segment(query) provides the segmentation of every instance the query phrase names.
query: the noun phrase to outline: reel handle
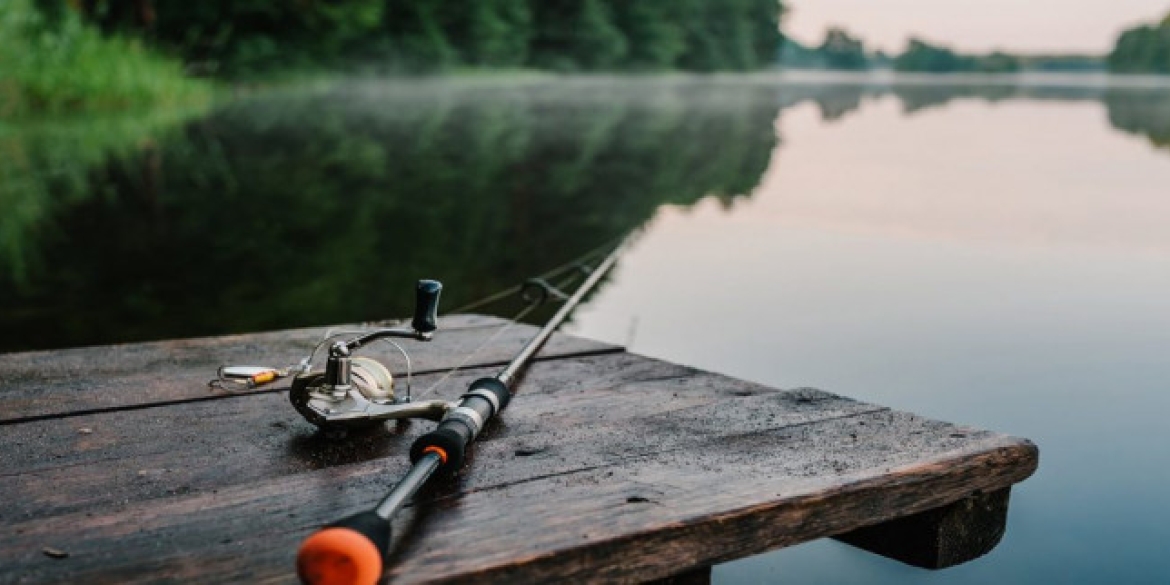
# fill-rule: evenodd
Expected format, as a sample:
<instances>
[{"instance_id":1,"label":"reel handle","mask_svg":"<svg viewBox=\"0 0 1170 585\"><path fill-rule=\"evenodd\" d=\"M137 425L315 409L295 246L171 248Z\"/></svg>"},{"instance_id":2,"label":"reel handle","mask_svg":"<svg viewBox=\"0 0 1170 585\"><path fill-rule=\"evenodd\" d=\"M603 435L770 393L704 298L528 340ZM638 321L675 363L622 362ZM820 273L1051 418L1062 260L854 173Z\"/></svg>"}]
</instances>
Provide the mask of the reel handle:
<instances>
[{"instance_id":1,"label":"reel handle","mask_svg":"<svg viewBox=\"0 0 1170 585\"><path fill-rule=\"evenodd\" d=\"M439 300L443 285L437 280L424 280L417 281L416 290L416 306L414 315L411 325L415 331L426 334L434 332L437 328L437 314Z\"/></svg>"}]
</instances>

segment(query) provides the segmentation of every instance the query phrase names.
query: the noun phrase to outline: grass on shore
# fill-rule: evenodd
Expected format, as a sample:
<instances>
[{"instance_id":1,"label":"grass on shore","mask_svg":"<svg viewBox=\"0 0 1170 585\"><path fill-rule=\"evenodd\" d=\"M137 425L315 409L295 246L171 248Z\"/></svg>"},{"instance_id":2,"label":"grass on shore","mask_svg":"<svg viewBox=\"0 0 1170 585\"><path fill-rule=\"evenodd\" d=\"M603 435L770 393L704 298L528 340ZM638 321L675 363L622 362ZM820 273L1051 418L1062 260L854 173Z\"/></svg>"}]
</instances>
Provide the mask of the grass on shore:
<instances>
[{"instance_id":1,"label":"grass on shore","mask_svg":"<svg viewBox=\"0 0 1170 585\"><path fill-rule=\"evenodd\" d=\"M3 0L0 4L0 118L24 117L29 115L120 110L148 106L172 106L208 102L212 96L213 88L210 82L187 77L180 62L152 52L137 41L115 36L104 36L96 29L83 23L77 14L68 9L53 23L31 5L30 0Z\"/></svg>"}]
</instances>

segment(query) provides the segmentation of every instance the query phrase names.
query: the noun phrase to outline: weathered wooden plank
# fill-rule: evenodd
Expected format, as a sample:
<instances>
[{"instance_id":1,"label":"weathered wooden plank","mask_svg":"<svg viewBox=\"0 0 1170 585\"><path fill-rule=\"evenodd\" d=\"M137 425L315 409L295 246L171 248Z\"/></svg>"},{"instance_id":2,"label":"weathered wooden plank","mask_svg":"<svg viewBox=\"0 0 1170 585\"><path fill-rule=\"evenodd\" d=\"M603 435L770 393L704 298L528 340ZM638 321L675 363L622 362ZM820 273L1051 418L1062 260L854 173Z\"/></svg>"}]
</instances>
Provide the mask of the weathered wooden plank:
<instances>
[{"instance_id":1,"label":"weathered wooden plank","mask_svg":"<svg viewBox=\"0 0 1170 585\"><path fill-rule=\"evenodd\" d=\"M399 545L393 574L403 582L539 582L556 579L605 581L655 578L831 534L859 521L870 522L937 507L976 490L1014 483L1030 473L1035 452L1027 442L990 436L948 451L940 446L955 442L948 428L898 413L872 413L800 426L797 433L781 430L724 439L695 448L667 451L585 471L548 477L498 490L481 490L431 504L414 535L442 534L442 539L407 538ZM483 533L475 534L475 526L492 526L493 543L483 543ZM473 565L451 551L476 551ZM908 463L906 441L917 456Z\"/></svg>"},{"instance_id":2,"label":"weathered wooden plank","mask_svg":"<svg viewBox=\"0 0 1170 585\"><path fill-rule=\"evenodd\" d=\"M1005 531L1010 488L1002 488L988 493L975 493L956 502L934 509L855 530L835 537L851 545L915 566L931 569L947 568L970 561L991 551L1000 541Z\"/></svg>"},{"instance_id":3,"label":"weathered wooden plank","mask_svg":"<svg viewBox=\"0 0 1170 585\"><path fill-rule=\"evenodd\" d=\"M1026 441L929 420L809 389L781 391L562 337L551 354L569 356L534 364L509 409L483 433L463 474L432 487L398 520L392 576L403 582L642 581L663 578L780 546L857 530L895 530L923 540L909 552L858 542L881 554L936 563L953 561L989 546L995 518L968 504L1026 478L1036 467L1036 448ZM72 379L88 359L113 348L129 355L103 374L146 385L155 402L114 401L111 410L0 422L0 512L0 582L290 581L294 548L314 527L372 503L406 467L405 448L431 424L417 423L351 435L345 442L327 441L293 411L284 393L272 391L176 403L158 400L170 390L135 371L170 372L203 382L223 350L236 363L293 339L283 333L241 339L205 340L78 350L61 364L47 354L8 369L0 355L0 375L45 361L53 383L30 393L19 383L0 382L26 397L89 397L95 387ZM473 379L494 368L462 370L434 393L452 399ZM466 331L446 338L481 339L495 332L485 323L465 322ZM441 378L435 374L416 377L416 394ZM501 363L527 339L528 331L502 352ZM48 558L45 547L67 552L68 558Z\"/></svg>"},{"instance_id":4,"label":"weathered wooden plank","mask_svg":"<svg viewBox=\"0 0 1170 585\"><path fill-rule=\"evenodd\" d=\"M484 437L464 474L430 492L418 515L408 514L400 522L400 541L394 571L401 581L476 580L530 582L561 578L580 580L645 580L946 505L978 490L995 490L1024 478L1035 467L1035 449L1023 441L926 420L810 390L783 392L626 354L557 360L535 365L509 410ZM2 454L0 520L15 538L0 554L7 577L37 581L129 581L159 577L207 582L287 580L296 543L314 526L370 503L406 465L401 452L426 425L412 425L395 433L374 433L340 444L318 440L276 393L217 401L22 423L1 428L6 443L22 443ZM40 552L47 545L71 553L68 559L49 559Z\"/></svg>"},{"instance_id":5,"label":"weathered wooden plank","mask_svg":"<svg viewBox=\"0 0 1170 585\"><path fill-rule=\"evenodd\" d=\"M283 367L299 361L326 332L326 327L220 337L10 354L0 354L0 425L17 421L129 407L216 398L229 393L206 386L221 364L253 364ZM440 319L441 331L428 343L405 342L416 372L443 370L461 364L466 358L468 367L506 363L536 331L534 327L520 324L501 330L506 321L491 316L459 315ZM555 335L541 352L544 358L619 350L615 346L565 335ZM397 372L404 370L403 360L390 345L375 344L362 353L381 359ZM486 340L500 334L469 359L469 355ZM272 391L284 384L261 390Z\"/></svg>"},{"instance_id":6,"label":"weathered wooden plank","mask_svg":"<svg viewBox=\"0 0 1170 585\"><path fill-rule=\"evenodd\" d=\"M685 570L845 531L852 527L942 506L975 490L991 490L1023 479L1035 466L1035 449L1027 442L982 432L957 439L955 427L896 412L882 411L724 438L701 449L670 450L631 456L615 455L605 464L494 487L470 489L455 481L442 485L396 524L398 539L392 574L399 582L541 582L556 579L591 582L661 578ZM9 577L41 581L142 581L163 575L175 580L203 582L288 580L295 545L312 527L377 499L375 484L386 481L380 466L363 463L288 476L261 483L129 504L113 510L81 511L9 524L13 540L0 554ZM490 464L507 465L488 456L484 448L466 475L473 476ZM39 552L48 545L71 553L68 560L49 559Z\"/></svg>"},{"instance_id":7,"label":"weathered wooden plank","mask_svg":"<svg viewBox=\"0 0 1170 585\"><path fill-rule=\"evenodd\" d=\"M406 470L404 454L415 437L430 428L429 422L390 426L388 432L356 433L344 441L325 441L292 410L284 393L268 393L218 401L36 421L0 428L0 435L11 448L0 452L0 492L11 496L0 501L0 519L35 517L91 507L213 489L347 463L388 460L396 473ZM646 424L681 424L693 427L692 432L714 433L761 428L869 410L877 407L809 390L788 393L630 354L608 354L536 364L504 417L482 436L483 449L497 439L534 435L498 458L522 457L520 464L489 466L467 483L468 489L591 465L602 461L574 447L587 442L603 453L620 452L645 442L638 428ZM467 370L449 379L435 396L455 398L470 381L493 370ZM753 417L761 400L776 402L781 418ZM686 435L664 433L655 445L658 449ZM423 389L440 375L420 376L416 384ZM581 385L582 371L595 371L590 385ZM550 427L560 429L554 437L538 434ZM727 419L739 417L741 425L726 425ZM629 422L649 418L651 423Z\"/></svg>"}]
</instances>

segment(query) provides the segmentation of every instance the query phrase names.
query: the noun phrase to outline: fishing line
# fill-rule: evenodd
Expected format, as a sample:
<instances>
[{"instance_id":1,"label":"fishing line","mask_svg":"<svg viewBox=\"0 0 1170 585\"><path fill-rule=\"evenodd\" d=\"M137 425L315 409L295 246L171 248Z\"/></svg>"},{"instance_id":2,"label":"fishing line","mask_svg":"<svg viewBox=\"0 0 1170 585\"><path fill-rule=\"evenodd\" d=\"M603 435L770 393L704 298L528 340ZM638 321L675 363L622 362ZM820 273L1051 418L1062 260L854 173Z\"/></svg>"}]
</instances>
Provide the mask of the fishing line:
<instances>
[{"instance_id":1,"label":"fishing line","mask_svg":"<svg viewBox=\"0 0 1170 585\"><path fill-rule=\"evenodd\" d=\"M459 362L456 366L444 373L442 377L420 394L417 398L421 399L433 393L454 374L462 369L485 348L514 326L532 311L549 299L547 295L531 298L526 296L527 287L522 286L520 290L523 299L528 304L512 317L491 336L479 344ZM559 289L567 286L579 277L578 274L587 275L590 269L582 262L607 250L607 247L598 247L572 261L545 272L537 278L527 281L532 282L562 274L570 270L577 269L579 273L574 273L551 288L559 293ZM517 292L515 286L500 292L510 295ZM504 298L499 292L486 298L493 300ZM561 298L554 298L558 302L563 302L567 298L562 294ZM462 308L452 314L460 313L468 309Z\"/></svg>"},{"instance_id":2,"label":"fishing line","mask_svg":"<svg viewBox=\"0 0 1170 585\"><path fill-rule=\"evenodd\" d=\"M536 276L537 279L550 279L558 276L570 270L578 268L610 249L621 238L614 238L590 250L574 259L550 269L543 273ZM501 290L464 305L448 312L450 314L460 314L505 298L516 292L516 287L512 286Z\"/></svg>"},{"instance_id":3,"label":"fishing line","mask_svg":"<svg viewBox=\"0 0 1170 585\"><path fill-rule=\"evenodd\" d=\"M444 373L442 377L424 391L420 398L431 394L454 374L463 368L489 344L495 341L538 306L550 299L563 302L568 298L559 290L567 285L577 276L587 276L591 270L586 263L609 249L618 239L614 239L596 247L573 259L529 279L519 287L509 287L462 306L451 312L458 315L500 300L519 292L527 305L502 325L499 330L463 357L458 365ZM315 344L307 356L295 364L283 369L257 366L221 366L217 371L217 376L208 383L209 388L219 389L230 393L243 392L291 375L303 375L312 372L312 363L320 349L331 341L347 335L367 335L384 329L367 329L327 330L321 340ZM406 361L406 403L412 400L413 367L410 355L401 345L387 338L379 338L394 346ZM548 285L547 281L570 271L574 271L570 277L555 285ZM398 321L381 321L377 325L387 325Z\"/></svg>"},{"instance_id":4,"label":"fishing line","mask_svg":"<svg viewBox=\"0 0 1170 585\"><path fill-rule=\"evenodd\" d=\"M540 303L530 303L522 309L507 322L503 325L491 336L479 344L473 351L469 353L454 367L449 370L438 380L417 396L420 400L431 394L436 390L453 375L464 367L477 355L486 347L501 336L515 325L529 313L537 307Z\"/></svg>"}]
</instances>

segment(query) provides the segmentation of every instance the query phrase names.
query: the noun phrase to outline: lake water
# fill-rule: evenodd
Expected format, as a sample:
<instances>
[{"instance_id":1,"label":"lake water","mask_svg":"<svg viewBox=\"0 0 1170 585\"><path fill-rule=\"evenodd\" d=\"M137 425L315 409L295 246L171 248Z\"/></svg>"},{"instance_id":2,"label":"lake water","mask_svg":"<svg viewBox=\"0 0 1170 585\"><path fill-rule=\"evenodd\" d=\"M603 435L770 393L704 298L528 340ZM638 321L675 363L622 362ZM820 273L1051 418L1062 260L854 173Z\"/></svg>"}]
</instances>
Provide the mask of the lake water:
<instances>
[{"instance_id":1,"label":"lake water","mask_svg":"<svg viewBox=\"0 0 1170 585\"><path fill-rule=\"evenodd\" d=\"M1041 469L1013 491L1007 535L984 559L938 573L910 568L827 540L717 566L716 583L808 583L1167 582L1170 568L1170 347L1170 87L1146 79L1116 83L1100 78L963 79L704 77L362 82L241 98L206 112L92 121L40 121L0 128L0 326L6 351L357 321L409 313L413 279L424 276L445 280L444 304L449 310L554 266L634 228L640 234L615 271L574 317L570 332L629 345L633 351L781 387L812 386L871 402L1028 437L1041 447Z\"/></svg>"}]
</instances>

